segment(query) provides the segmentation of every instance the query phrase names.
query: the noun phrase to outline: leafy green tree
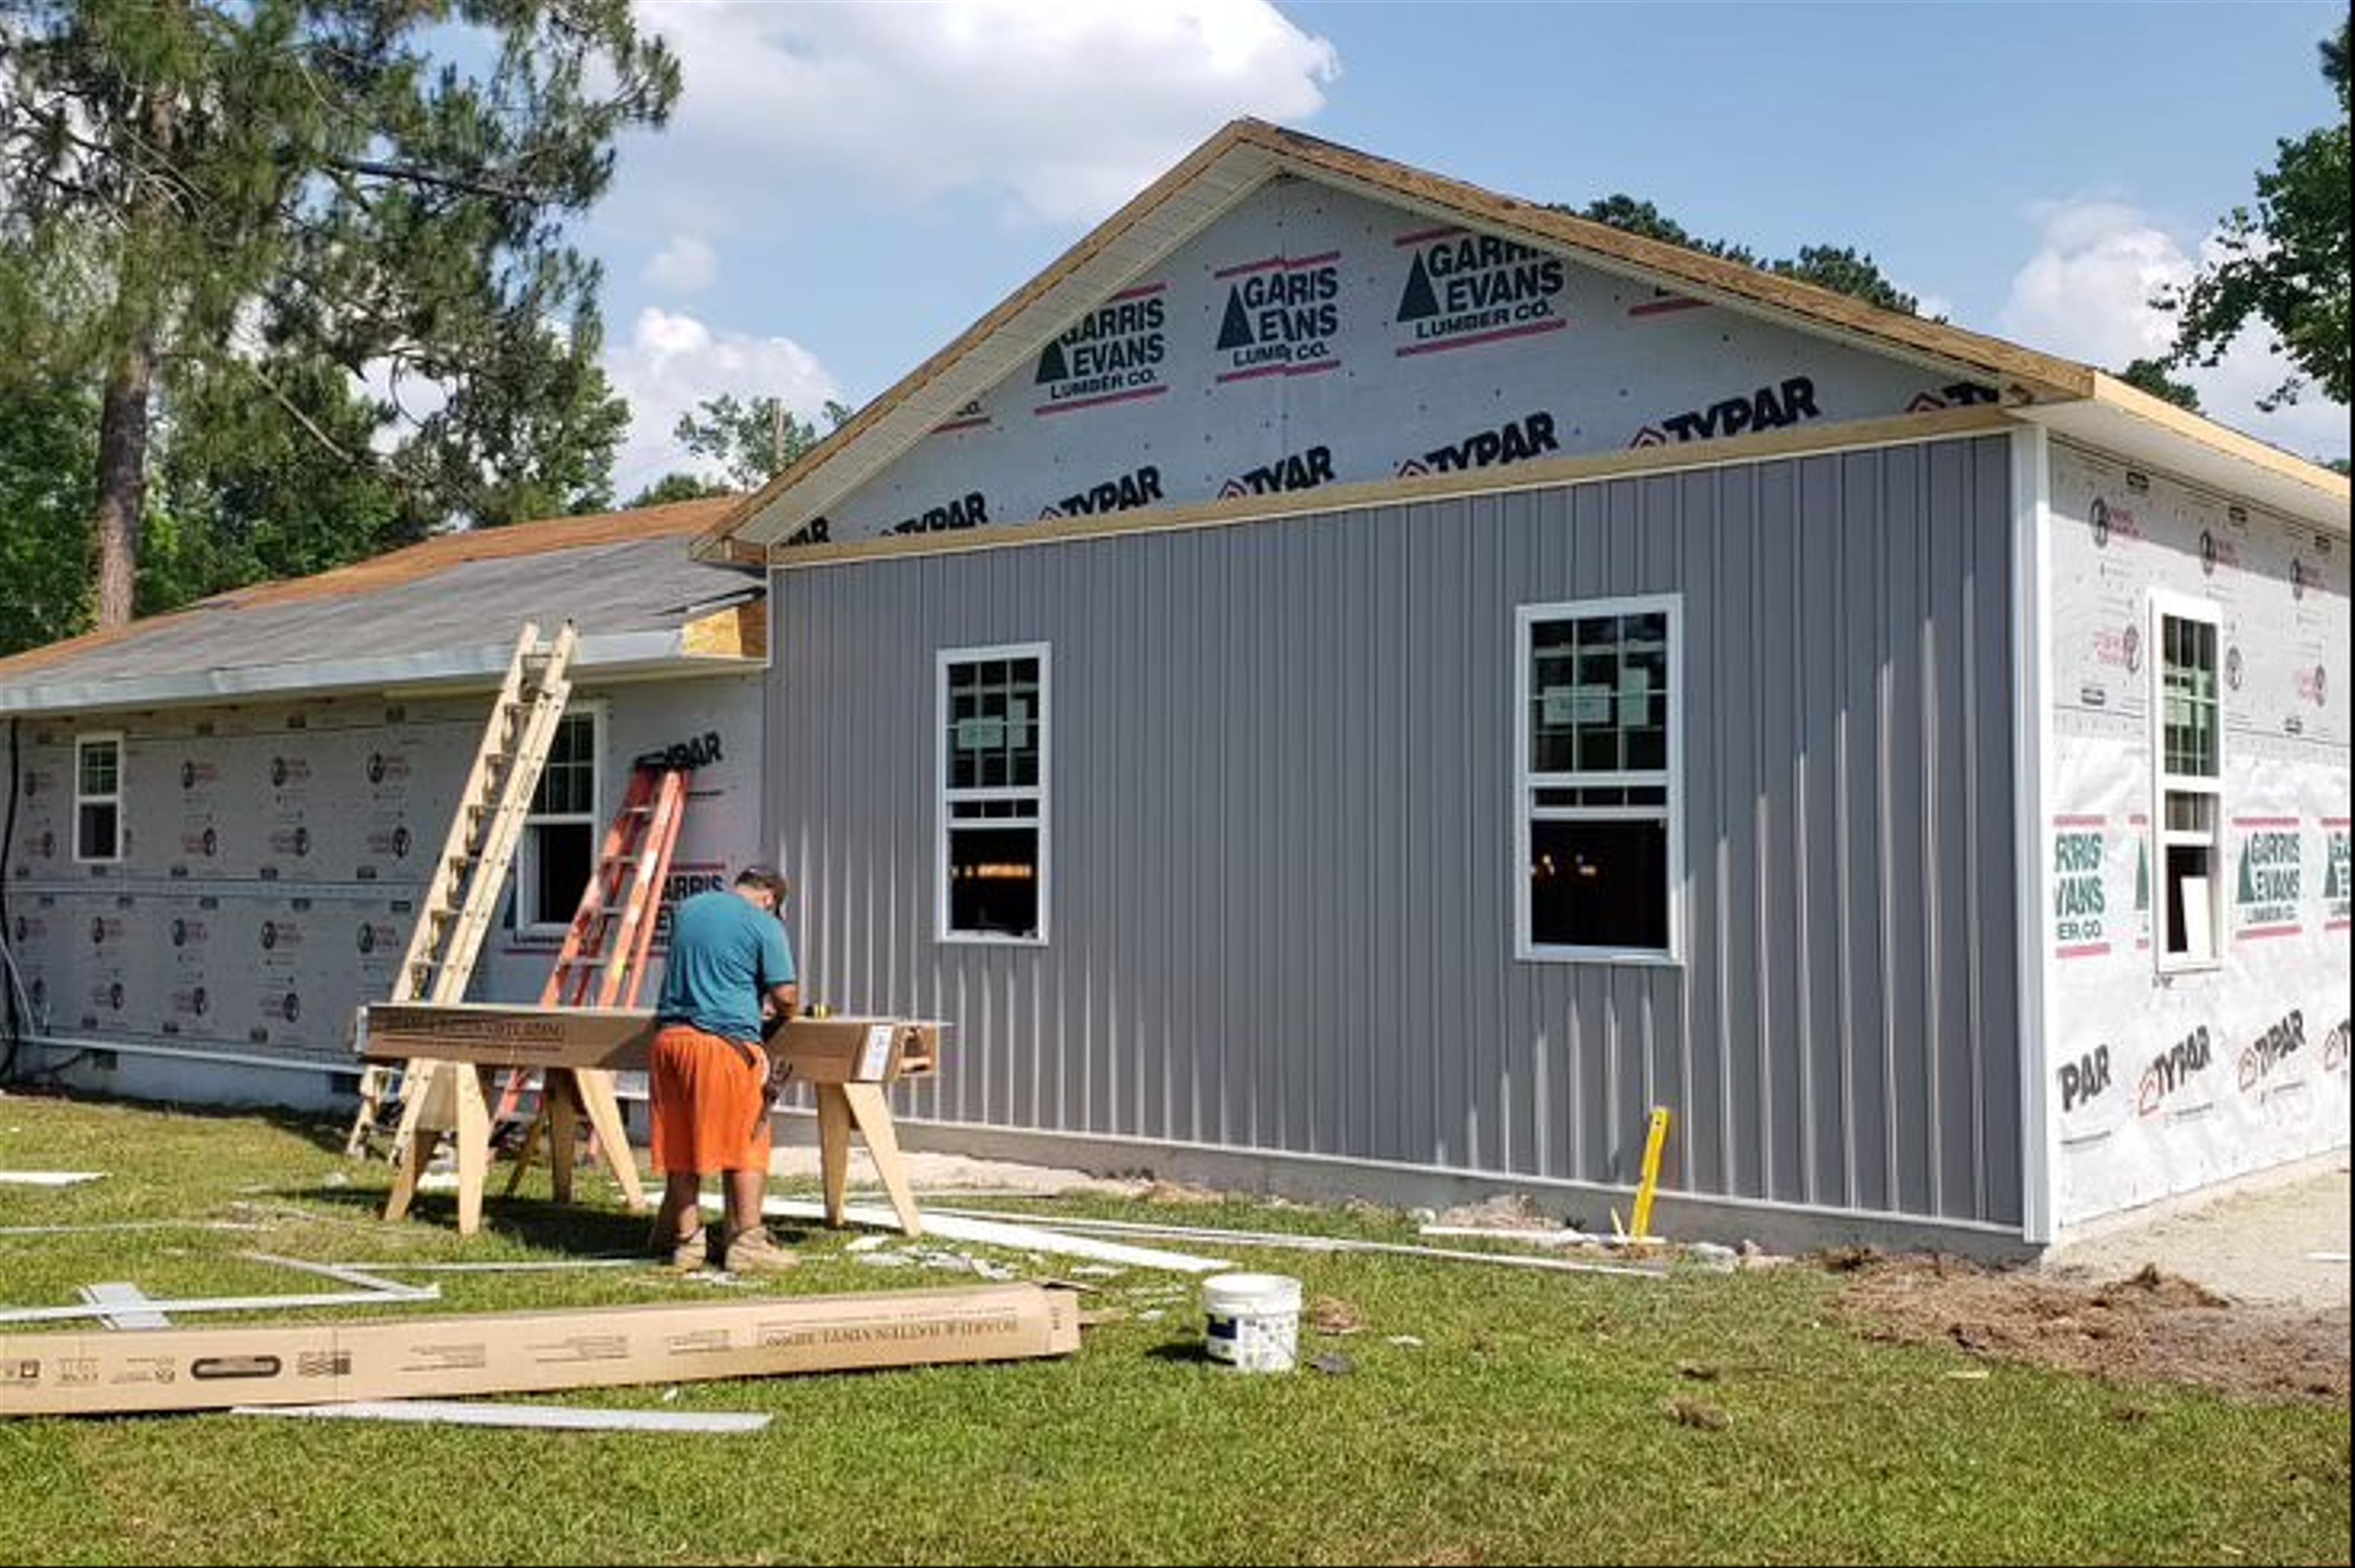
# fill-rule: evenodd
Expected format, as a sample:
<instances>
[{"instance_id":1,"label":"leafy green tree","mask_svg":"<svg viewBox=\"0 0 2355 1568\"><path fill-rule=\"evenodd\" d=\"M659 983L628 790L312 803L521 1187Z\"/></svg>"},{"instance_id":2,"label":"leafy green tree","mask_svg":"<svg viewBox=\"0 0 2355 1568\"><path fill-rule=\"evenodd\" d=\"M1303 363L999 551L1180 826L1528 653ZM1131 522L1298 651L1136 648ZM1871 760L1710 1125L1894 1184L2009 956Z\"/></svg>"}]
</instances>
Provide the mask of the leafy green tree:
<instances>
[{"instance_id":1,"label":"leafy green tree","mask_svg":"<svg viewBox=\"0 0 2355 1568\"><path fill-rule=\"evenodd\" d=\"M0 376L0 656L72 635L85 627L91 582L89 496L94 469L96 406L86 385L74 378Z\"/></svg>"},{"instance_id":2,"label":"leafy green tree","mask_svg":"<svg viewBox=\"0 0 2355 1568\"><path fill-rule=\"evenodd\" d=\"M58 363L83 366L99 383L93 466L99 624L118 624L132 613L158 416L170 405L265 404L345 464L386 475L411 524L491 523L556 510L603 485L624 415L598 370L597 267L564 244L562 224L602 194L620 133L664 123L678 91L678 69L665 45L638 32L627 0L0 0L0 240L76 251L102 285ZM348 381L372 377L420 380L437 389L436 410L410 422L379 402L371 431L346 424Z\"/></svg>"},{"instance_id":3,"label":"leafy green tree","mask_svg":"<svg viewBox=\"0 0 2355 1568\"><path fill-rule=\"evenodd\" d=\"M773 395L744 400L724 393L700 401L695 411L681 416L674 430L674 437L694 454L721 464L732 489L748 491L758 488L825 439L814 423L798 418ZM840 428L854 411L831 400L823 406L828 433Z\"/></svg>"},{"instance_id":4,"label":"leafy green tree","mask_svg":"<svg viewBox=\"0 0 2355 1568\"><path fill-rule=\"evenodd\" d=\"M724 481L709 479L689 473L674 471L637 493L624 504L632 508L698 499L737 493L735 487Z\"/></svg>"},{"instance_id":5,"label":"leafy green tree","mask_svg":"<svg viewBox=\"0 0 2355 1568\"><path fill-rule=\"evenodd\" d=\"M1881 308L1909 315L1918 315L1918 299L1888 281L1869 254L1849 247L1815 246L1803 246L1795 257L1765 263L1765 271L1855 297Z\"/></svg>"},{"instance_id":6,"label":"leafy green tree","mask_svg":"<svg viewBox=\"0 0 2355 1568\"><path fill-rule=\"evenodd\" d=\"M299 421L281 403L243 398L236 378L200 379L160 404L139 584L138 612L147 614L252 581L304 576L418 539L426 530L422 520L405 509L403 490L372 463L350 461L346 453L366 450L377 425L377 411L336 367L288 362L266 370L303 416Z\"/></svg>"},{"instance_id":7,"label":"leafy green tree","mask_svg":"<svg viewBox=\"0 0 2355 1568\"><path fill-rule=\"evenodd\" d=\"M2200 412L2200 401L2197 391L2188 384L2173 379L2169 373L2169 361L2156 357L2138 357L2117 372L2118 379L2144 391L2191 412Z\"/></svg>"},{"instance_id":8,"label":"leafy green tree","mask_svg":"<svg viewBox=\"0 0 2355 1568\"><path fill-rule=\"evenodd\" d=\"M2337 93L2339 121L2295 140L2279 140L2275 165L2256 173L2257 211L2237 207L2221 222L2217 259L2203 267L2187 288L2164 293L2153 303L2179 315L2172 363L2214 366L2251 320L2261 320L2296 370L2256 406L2268 411L2296 400L2309 379L2338 403L2350 403L2350 227L2355 227L2355 194L2350 194L2349 22L2343 20L2336 37L2320 43L2321 70Z\"/></svg>"},{"instance_id":9,"label":"leafy green tree","mask_svg":"<svg viewBox=\"0 0 2355 1568\"><path fill-rule=\"evenodd\" d=\"M1869 254L1848 246L1804 245L1794 257L1763 260L1747 246L1695 236L1651 203L1618 192L1578 208L1556 204L1554 208L1633 234L1675 245L1856 297L1874 305L1908 314L1918 314L1918 299L1899 289L1883 274Z\"/></svg>"}]
</instances>

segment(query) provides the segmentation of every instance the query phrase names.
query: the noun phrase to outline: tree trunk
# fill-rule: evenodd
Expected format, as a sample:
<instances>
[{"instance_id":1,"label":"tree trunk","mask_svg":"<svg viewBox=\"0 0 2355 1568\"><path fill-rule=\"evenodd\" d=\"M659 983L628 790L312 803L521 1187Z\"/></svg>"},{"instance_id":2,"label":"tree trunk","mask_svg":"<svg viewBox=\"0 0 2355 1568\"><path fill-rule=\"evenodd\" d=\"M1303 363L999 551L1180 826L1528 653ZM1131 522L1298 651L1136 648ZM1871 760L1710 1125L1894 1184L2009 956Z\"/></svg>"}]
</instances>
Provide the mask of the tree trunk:
<instances>
[{"instance_id":1,"label":"tree trunk","mask_svg":"<svg viewBox=\"0 0 2355 1568\"><path fill-rule=\"evenodd\" d=\"M104 390L100 436L97 529L99 545L98 626L102 629L123 626L133 619L144 499L151 390L155 368L155 347L152 329L135 328L116 361Z\"/></svg>"}]
</instances>

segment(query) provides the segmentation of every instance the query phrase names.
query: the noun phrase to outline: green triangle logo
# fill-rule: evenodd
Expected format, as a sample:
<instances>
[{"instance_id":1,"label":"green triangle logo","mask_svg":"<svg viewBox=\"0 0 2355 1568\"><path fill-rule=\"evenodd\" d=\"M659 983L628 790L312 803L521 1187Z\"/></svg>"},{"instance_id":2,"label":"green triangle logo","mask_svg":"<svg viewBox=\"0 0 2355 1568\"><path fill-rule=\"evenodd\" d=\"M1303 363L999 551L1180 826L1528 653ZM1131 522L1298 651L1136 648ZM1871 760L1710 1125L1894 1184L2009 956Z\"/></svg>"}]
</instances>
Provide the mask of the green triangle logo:
<instances>
[{"instance_id":1,"label":"green triangle logo","mask_svg":"<svg viewBox=\"0 0 2355 1568\"><path fill-rule=\"evenodd\" d=\"M1401 324L1438 315L1439 307L1422 255L1414 256L1402 294L1396 319Z\"/></svg>"},{"instance_id":2,"label":"green triangle logo","mask_svg":"<svg viewBox=\"0 0 2355 1568\"><path fill-rule=\"evenodd\" d=\"M1239 290L1231 289L1216 347L1221 351L1252 346L1254 341L1248 314L1241 304Z\"/></svg>"},{"instance_id":3,"label":"green triangle logo","mask_svg":"<svg viewBox=\"0 0 2355 1568\"><path fill-rule=\"evenodd\" d=\"M2259 894L2255 886L2249 844L2245 840L2242 848L2239 865L2239 901L2245 904L2259 902Z\"/></svg>"},{"instance_id":4,"label":"green triangle logo","mask_svg":"<svg viewBox=\"0 0 2355 1568\"><path fill-rule=\"evenodd\" d=\"M2147 912L2150 906L2150 886L2148 844L2147 839L2138 843L2137 862L2136 883L2135 906L2137 912Z\"/></svg>"},{"instance_id":5,"label":"green triangle logo","mask_svg":"<svg viewBox=\"0 0 2355 1568\"><path fill-rule=\"evenodd\" d=\"M1067 379L1069 374L1060 341L1052 339L1041 352L1035 379L1036 383L1043 384Z\"/></svg>"}]
</instances>

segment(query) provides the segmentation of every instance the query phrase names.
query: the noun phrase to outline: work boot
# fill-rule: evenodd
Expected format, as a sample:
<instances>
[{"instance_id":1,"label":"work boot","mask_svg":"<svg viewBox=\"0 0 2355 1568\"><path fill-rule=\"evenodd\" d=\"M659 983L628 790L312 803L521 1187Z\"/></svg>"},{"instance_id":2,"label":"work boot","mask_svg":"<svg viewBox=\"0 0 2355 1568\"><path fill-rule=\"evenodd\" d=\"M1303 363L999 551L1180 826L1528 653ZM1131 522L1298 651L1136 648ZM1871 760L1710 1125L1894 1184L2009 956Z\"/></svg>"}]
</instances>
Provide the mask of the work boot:
<instances>
[{"instance_id":1,"label":"work boot","mask_svg":"<svg viewBox=\"0 0 2355 1568\"><path fill-rule=\"evenodd\" d=\"M722 1266L729 1273L781 1273L799 1265L800 1257L777 1246L764 1226L755 1225L735 1234L726 1243Z\"/></svg>"},{"instance_id":2,"label":"work boot","mask_svg":"<svg viewBox=\"0 0 2355 1568\"><path fill-rule=\"evenodd\" d=\"M670 1267L682 1271L691 1271L706 1267L709 1261L710 1227L698 1221L691 1231L666 1239L657 1234L651 1249L657 1257L666 1257Z\"/></svg>"}]
</instances>

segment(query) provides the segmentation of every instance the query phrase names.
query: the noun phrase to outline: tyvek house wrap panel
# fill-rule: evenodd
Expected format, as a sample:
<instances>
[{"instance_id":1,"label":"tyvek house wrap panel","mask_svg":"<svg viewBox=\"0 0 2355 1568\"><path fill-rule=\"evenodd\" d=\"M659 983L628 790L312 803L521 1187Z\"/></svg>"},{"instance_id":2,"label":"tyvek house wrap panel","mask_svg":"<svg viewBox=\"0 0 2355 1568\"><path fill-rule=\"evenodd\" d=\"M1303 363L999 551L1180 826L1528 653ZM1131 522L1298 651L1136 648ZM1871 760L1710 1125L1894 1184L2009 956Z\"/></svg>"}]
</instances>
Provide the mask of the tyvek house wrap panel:
<instances>
[{"instance_id":1,"label":"tyvek house wrap panel","mask_svg":"<svg viewBox=\"0 0 2355 1568\"><path fill-rule=\"evenodd\" d=\"M389 994L413 924L419 892L442 846L464 774L480 740L489 700L484 697L332 699L140 714L80 727L124 733L125 859L96 869L71 860L73 725L18 726L25 759L7 891L11 955L22 971L35 1033L87 1043L141 1042L348 1063L348 1028L357 1003ZM748 677L575 693L607 712L598 836L619 803L626 768L636 754L694 740L706 744L665 903L722 880L752 857L758 839L759 678ZM560 930L541 943L495 929L477 965L474 994L487 999L536 1000L546 980Z\"/></svg>"},{"instance_id":2,"label":"tyvek house wrap panel","mask_svg":"<svg viewBox=\"0 0 2355 1568\"><path fill-rule=\"evenodd\" d=\"M1891 415L1992 399L1992 389L1777 326L1537 251L1295 177L1260 190L1152 271L1086 313L1016 373L958 412L804 536L815 541L989 526L1376 480Z\"/></svg>"},{"instance_id":3,"label":"tyvek house wrap panel","mask_svg":"<svg viewBox=\"0 0 2355 1568\"><path fill-rule=\"evenodd\" d=\"M2042 840L2049 879L2044 935L2052 980L2047 1092L2054 1148L2055 1220L2064 1225L2345 1144L2349 1115L2346 861L2350 786L2348 720L2349 573L2346 542L2074 446L2056 444L2052 462L2052 806ZM2155 960L2153 906L2165 891L2153 820L2150 594L2155 588L2214 606L2219 618L2224 917L2216 967L2165 976Z\"/></svg>"}]
</instances>

